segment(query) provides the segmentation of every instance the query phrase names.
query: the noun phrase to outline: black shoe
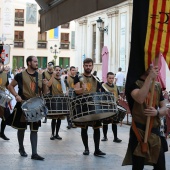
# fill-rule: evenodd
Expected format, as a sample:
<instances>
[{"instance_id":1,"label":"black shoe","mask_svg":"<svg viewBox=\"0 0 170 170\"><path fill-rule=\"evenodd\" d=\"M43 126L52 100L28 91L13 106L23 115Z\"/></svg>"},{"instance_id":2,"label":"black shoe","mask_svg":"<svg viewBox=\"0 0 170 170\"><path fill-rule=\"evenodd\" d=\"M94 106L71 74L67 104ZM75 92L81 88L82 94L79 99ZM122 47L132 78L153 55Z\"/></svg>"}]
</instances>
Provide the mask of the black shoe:
<instances>
[{"instance_id":1,"label":"black shoe","mask_svg":"<svg viewBox=\"0 0 170 170\"><path fill-rule=\"evenodd\" d=\"M47 123L47 118L45 118L43 122L43 123Z\"/></svg>"},{"instance_id":2,"label":"black shoe","mask_svg":"<svg viewBox=\"0 0 170 170\"><path fill-rule=\"evenodd\" d=\"M118 138L116 139L114 139L113 142L118 143L120 143L122 140Z\"/></svg>"},{"instance_id":3,"label":"black shoe","mask_svg":"<svg viewBox=\"0 0 170 170\"><path fill-rule=\"evenodd\" d=\"M71 129L71 125L69 125L68 124L67 129Z\"/></svg>"},{"instance_id":4,"label":"black shoe","mask_svg":"<svg viewBox=\"0 0 170 170\"><path fill-rule=\"evenodd\" d=\"M38 160L43 160L45 159L37 154L35 154L31 156L31 159Z\"/></svg>"},{"instance_id":5,"label":"black shoe","mask_svg":"<svg viewBox=\"0 0 170 170\"><path fill-rule=\"evenodd\" d=\"M58 134L57 136L56 134L55 139L62 140L62 139Z\"/></svg>"},{"instance_id":6,"label":"black shoe","mask_svg":"<svg viewBox=\"0 0 170 170\"><path fill-rule=\"evenodd\" d=\"M55 140L55 138L53 134L50 138L50 140Z\"/></svg>"},{"instance_id":7,"label":"black shoe","mask_svg":"<svg viewBox=\"0 0 170 170\"><path fill-rule=\"evenodd\" d=\"M83 153L83 155L89 155L89 149L85 149Z\"/></svg>"},{"instance_id":8,"label":"black shoe","mask_svg":"<svg viewBox=\"0 0 170 170\"><path fill-rule=\"evenodd\" d=\"M102 137L104 138L100 140L102 141L107 141L108 140L107 137Z\"/></svg>"},{"instance_id":9,"label":"black shoe","mask_svg":"<svg viewBox=\"0 0 170 170\"><path fill-rule=\"evenodd\" d=\"M5 134L1 134L0 137L5 140L11 140L5 136Z\"/></svg>"},{"instance_id":10,"label":"black shoe","mask_svg":"<svg viewBox=\"0 0 170 170\"><path fill-rule=\"evenodd\" d=\"M100 150L96 151L94 153L95 156L102 156L107 154L105 153Z\"/></svg>"},{"instance_id":11,"label":"black shoe","mask_svg":"<svg viewBox=\"0 0 170 170\"><path fill-rule=\"evenodd\" d=\"M22 157L27 157L28 156L24 149L19 149L19 152Z\"/></svg>"}]
</instances>

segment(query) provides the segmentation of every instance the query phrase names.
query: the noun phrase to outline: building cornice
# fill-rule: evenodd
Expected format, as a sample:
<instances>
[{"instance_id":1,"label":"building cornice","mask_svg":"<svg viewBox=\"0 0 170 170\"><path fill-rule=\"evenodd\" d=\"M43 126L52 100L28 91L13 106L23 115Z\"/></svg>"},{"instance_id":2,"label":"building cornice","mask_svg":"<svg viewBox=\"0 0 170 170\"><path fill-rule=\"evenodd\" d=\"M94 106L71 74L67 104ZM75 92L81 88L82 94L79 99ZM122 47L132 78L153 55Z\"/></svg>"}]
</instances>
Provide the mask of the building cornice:
<instances>
[{"instance_id":1,"label":"building cornice","mask_svg":"<svg viewBox=\"0 0 170 170\"><path fill-rule=\"evenodd\" d=\"M103 10L97 11L87 15L84 17L82 17L74 20L76 21L80 24L82 24L83 19L86 18L87 21L87 18L93 17L97 17L103 14L107 14L109 18L110 17L111 17L117 14L118 13L114 11L117 11L122 8L129 6L132 6L133 4L133 0L128 0L126 1L121 3L116 5L116 6L111 7Z\"/></svg>"},{"instance_id":2,"label":"building cornice","mask_svg":"<svg viewBox=\"0 0 170 170\"><path fill-rule=\"evenodd\" d=\"M79 25L87 25L87 21L88 21L86 17L84 18L80 18L82 19L78 21Z\"/></svg>"}]
</instances>

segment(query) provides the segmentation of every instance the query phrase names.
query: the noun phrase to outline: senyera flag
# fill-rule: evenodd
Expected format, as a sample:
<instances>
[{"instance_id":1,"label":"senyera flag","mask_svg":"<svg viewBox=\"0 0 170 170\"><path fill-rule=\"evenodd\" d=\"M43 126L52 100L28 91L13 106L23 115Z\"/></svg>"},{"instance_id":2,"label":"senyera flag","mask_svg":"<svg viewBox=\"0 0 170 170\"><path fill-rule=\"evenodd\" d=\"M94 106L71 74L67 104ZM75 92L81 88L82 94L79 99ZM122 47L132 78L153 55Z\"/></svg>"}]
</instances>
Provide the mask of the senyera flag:
<instances>
[{"instance_id":1,"label":"senyera flag","mask_svg":"<svg viewBox=\"0 0 170 170\"><path fill-rule=\"evenodd\" d=\"M132 25L131 44L130 57L129 62L129 66L126 81L126 95L128 95L127 91L132 84L135 83L138 78L142 75L152 62L157 55L158 55L160 51L163 55L170 69L170 12L170 1L168 0L133 0L133 10Z\"/></svg>"},{"instance_id":2,"label":"senyera flag","mask_svg":"<svg viewBox=\"0 0 170 170\"><path fill-rule=\"evenodd\" d=\"M147 31L145 45L145 68L147 68L154 59L156 55L160 52L162 53L170 69L170 1L168 0L150 0L149 3L148 22L147 27Z\"/></svg>"}]
</instances>

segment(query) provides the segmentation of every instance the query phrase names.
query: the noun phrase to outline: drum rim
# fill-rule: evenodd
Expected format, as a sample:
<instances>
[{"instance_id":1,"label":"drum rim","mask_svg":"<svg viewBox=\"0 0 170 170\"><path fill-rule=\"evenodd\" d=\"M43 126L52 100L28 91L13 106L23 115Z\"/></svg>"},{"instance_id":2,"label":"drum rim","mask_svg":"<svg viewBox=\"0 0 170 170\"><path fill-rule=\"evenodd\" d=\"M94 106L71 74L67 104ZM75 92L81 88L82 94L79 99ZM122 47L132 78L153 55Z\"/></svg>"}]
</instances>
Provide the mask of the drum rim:
<instances>
[{"instance_id":1,"label":"drum rim","mask_svg":"<svg viewBox=\"0 0 170 170\"><path fill-rule=\"evenodd\" d=\"M0 95L5 98L11 100L13 99L12 96L11 96L4 91L0 90ZM4 96L8 96L8 98L6 97ZM2 93L1 94L1 92L2 92Z\"/></svg>"},{"instance_id":2,"label":"drum rim","mask_svg":"<svg viewBox=\"0 0 170 170\"><path fill-rule=\"evenodd\" d=\"M119 110L126 112L128 110L123 107L124 106L117 105L118 110ZM120 109L123 108L122 110ZM123 110L123 109L124 109L125 110Z\"/></svg>"}]
</instances>

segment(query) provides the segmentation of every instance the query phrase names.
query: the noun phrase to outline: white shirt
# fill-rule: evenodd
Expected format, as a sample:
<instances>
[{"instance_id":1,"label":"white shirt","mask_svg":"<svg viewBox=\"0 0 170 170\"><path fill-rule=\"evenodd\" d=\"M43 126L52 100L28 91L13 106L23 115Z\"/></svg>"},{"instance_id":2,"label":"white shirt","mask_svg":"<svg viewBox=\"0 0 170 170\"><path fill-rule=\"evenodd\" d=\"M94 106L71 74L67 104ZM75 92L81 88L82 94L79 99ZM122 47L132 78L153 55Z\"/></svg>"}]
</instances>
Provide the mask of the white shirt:
<instances>
[{"instance_id":1,"label":"white shirt","mask_svg":"<svg viewBox=\"0 0 170 170\"><path fill-rule=\"evenodd\" d=\"M123 86L123 84L125 77L123 73L122 72L118 72L117 74L116 72L116 78L115 76L116 81L116 85L119 86Z\"/></svg>"}]
</instances>

